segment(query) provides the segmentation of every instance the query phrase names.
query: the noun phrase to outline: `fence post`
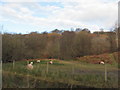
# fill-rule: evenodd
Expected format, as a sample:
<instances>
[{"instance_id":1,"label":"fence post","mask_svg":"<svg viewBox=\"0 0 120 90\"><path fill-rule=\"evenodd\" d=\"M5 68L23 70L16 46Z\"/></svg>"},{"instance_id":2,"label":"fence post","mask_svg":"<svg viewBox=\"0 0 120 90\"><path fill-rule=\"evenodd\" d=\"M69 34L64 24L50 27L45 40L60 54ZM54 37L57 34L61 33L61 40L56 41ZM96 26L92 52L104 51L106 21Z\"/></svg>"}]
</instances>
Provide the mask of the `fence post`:
<instances>
[{"instance_id":1,"label":"fence post","mask_svg":"<svg viewBox=\"0 0 120 90\"><path fill-rule=\"evenodd\" d=\"M107 67L105 62L105 83L107 80Z\"/></svg>"},{"instance_id":2,"label":"fence post","mask_svg":"<svg viewBox=\"0 0 120 90\"><path fill-rule=\"evenodd\" d=\"M29 88L30 84L29 86L29 72L28 70L27 81L27 85L28 83L27 87Z\"/></svg>"},{"instance_id":3,"label":"fence post","mask_svg":"<svg viewBox=\"0 0 120 90\"><path fill-rule=\"evenodd\" d=\"M13 62L13 68L14 70L15 63L14 59Z\"/></svg>"},{"instance_id":4,"label":"fence post","mask_svg":"<svg viewBox=\"0 0 120 90\"><path fill-rule=\"evenodd\" d=\"M74 80L74 64L72 67L72 77Z\"/></svg>"},{"instance_id":5,"label":"fence post","mask_svg":"<svg viewBox=\"0 0 120 90\"><path fill-rule=\"evenodd\" d=\"M72 73L74 76L74 66L72 66Z\"/></svg>"},{"instance_id":6,"label":"fence post","mask_svg":"<svg viewBox=\"0 0 120 90\"><path fill-rule=\"evenodd\" d=\"M71 83L71 88L70 86L71 89L69 90L72 90L73 85Z\"/></svg>"},{"instance_id":7,"label":"fence post","mask_svg":"<svg viewBox=\"0 0 120 90\"><path fill-rule=\"evenodd\" d=\"M48 63L47 61L47 66L46 71L48 75Z\"/></svg>"}]
</instances>

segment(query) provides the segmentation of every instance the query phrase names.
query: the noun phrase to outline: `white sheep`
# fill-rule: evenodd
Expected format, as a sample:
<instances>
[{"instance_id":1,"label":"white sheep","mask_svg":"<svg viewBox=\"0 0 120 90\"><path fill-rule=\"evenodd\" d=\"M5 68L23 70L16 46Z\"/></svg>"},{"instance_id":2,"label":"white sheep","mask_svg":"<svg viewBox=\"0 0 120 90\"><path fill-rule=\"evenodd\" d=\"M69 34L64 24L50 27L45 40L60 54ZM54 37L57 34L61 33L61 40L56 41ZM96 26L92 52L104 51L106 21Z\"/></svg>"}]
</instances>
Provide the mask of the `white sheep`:
<instances>
[{"instance_id":1,"label":"white sheep","mask_svg":"<svg viewBox=\"0 0 120 90\"><path fill-rule=\"evenodd\" d=\"M49 64L53 64L53 61L50 61Z\"/></svg>"},{"instance_id":2,"label":"white sheep","mask_svg":"<svg viewBox=\"0 0 120 90\"><path fill-rule=\"evenodd\" d=\"M100 63L101 64L105 64L102 60Z\"/></svg>"},{"instance_id":3,"label":"white sheep","mask_svg":"<svg viewBox=\"0 0 120 90\"><path fill-rule=\"evenodd\" d=\"M29 62L31 63L27 65L27 69L30 70L34 69L33 68L33 62Z\"/></svg>"},{"instance_id":4,"label":"white sheep","mask_svg":"<svg viewBox=\"0 0 120 90\"><path fill-rule=\"evenodd\" d=\"M38 63L40 63L40 60L37 60Z\"/></svg>"}]
</instances>

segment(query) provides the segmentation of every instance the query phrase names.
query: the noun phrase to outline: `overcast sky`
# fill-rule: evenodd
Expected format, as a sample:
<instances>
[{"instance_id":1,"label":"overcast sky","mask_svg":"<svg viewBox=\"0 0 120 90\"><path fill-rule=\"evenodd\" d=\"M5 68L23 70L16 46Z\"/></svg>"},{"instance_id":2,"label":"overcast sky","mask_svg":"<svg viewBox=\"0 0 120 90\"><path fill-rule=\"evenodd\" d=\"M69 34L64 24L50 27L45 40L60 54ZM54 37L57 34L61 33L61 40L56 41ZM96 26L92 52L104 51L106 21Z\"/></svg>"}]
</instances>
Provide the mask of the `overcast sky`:
<instances>
[{"instance_id":1,"label":"overcast sky","mask_svg":"<svg viewBox=\"0 0 120 90\"><path fill-rule=\"evenodd\" d=\"M57 29L64 30L69 30L72 28L87 28L92 31L91 32L100 30L102 28L105 30L109 30L114 26L117 21L118 17L118 5L117 5L119 0L29 0L29 3L28 0L1 0L0 3L0 28L3 24L4 28L3 29L4 31L2 32L7 32L24 33L22 34L28 33L34 31L42 32L45 31L51 31L57 28Z\"/></svg>"}]
</instances>

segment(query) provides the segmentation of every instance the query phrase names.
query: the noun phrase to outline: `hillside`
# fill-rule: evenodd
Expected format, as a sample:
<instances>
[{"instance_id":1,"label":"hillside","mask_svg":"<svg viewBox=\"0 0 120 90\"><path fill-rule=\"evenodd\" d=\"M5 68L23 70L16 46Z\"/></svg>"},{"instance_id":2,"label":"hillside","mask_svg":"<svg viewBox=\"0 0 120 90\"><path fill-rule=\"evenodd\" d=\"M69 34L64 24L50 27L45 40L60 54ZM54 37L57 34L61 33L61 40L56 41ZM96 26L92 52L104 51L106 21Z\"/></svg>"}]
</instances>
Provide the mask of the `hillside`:
<instances>
[{"instance_id":1,"label":"hillside","mask_svg":"<svg viewBox=\"0 0 120 90\"><path fill-rule=\"evenodd\" d=\"M97 55L84 56L84 57L77 58L78 61L88 63L95 64L99 64L100 61L103 61L109 64L113 64L118 63L118 61L120 61L120 60L117 60L120 58L118 58L118 54L120 54L120 52L115 52L113 53L108 53Z\"/></svg>"}]
</instances>

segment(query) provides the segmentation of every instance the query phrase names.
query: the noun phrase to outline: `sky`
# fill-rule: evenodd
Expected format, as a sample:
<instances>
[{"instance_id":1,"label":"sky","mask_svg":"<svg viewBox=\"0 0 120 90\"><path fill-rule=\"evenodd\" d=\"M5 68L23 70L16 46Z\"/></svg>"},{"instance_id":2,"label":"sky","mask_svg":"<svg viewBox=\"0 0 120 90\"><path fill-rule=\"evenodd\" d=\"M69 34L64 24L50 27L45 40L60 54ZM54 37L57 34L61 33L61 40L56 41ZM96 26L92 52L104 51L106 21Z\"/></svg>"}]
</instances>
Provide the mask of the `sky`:
<instances>
[{"instance_id":1,"label":"sky","mask_svg":"<svg viewBox=\"0 0 120 90\"><path fill-rule=\"evenodd\" d=\"M40 33L45 31L49 32L55 29L64 30L71 30L72 27L75 31L76 28L88 28L91 32L98 31L102 28L105 30L103 31L107 31L113 28L117 22L118 18L118 1L120 0L0 0L0 31L1 29L4 34L4 32L15 33L20 33L24 34L36 31Z\"/></svg>"}]
</instances>

